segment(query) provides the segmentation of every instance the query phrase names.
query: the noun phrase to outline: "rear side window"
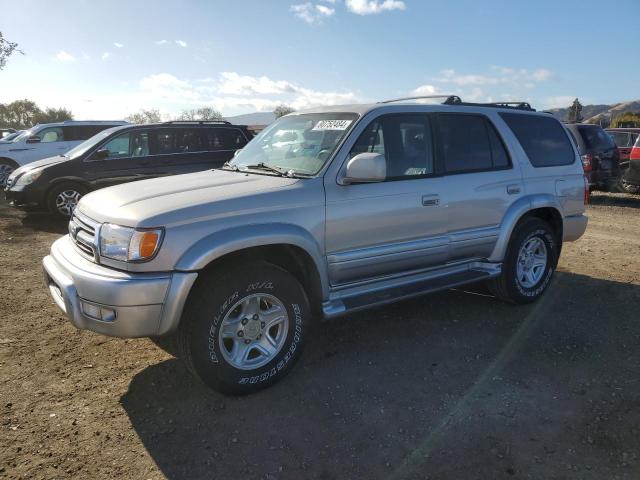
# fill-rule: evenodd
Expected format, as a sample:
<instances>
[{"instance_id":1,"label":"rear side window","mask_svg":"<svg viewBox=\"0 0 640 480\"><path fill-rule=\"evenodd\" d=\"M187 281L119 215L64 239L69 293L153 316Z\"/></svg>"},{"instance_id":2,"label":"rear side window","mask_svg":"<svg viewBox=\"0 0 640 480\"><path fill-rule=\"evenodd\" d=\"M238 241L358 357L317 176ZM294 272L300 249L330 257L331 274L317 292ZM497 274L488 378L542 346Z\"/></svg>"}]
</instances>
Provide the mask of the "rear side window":
<instances>
[{"instance_id":1,"label":"rear side window","mask_svg":"<svg viewBox=\"0 0 640 480\"><path fill-rule=\"evenodd\" d=\"M152 131L152 154L175 154L201 152L206 150L203 139L200 133L200 129L165 128Z\"/></svg>"},{"instance_id":2,"label":"rear side window","mask_svg":"<svg viewBox=\"0 0 640 480\"><path fill-rule=\"evenodd\" d=\"M503 144L493 126L484 116L459 114L438 114L439 135L445 171L447 173L459 173L506 168L510 165L509 157Z\"/></svg>"},{"instance_id":3,"label":"rear side window","mask_svg":"<svg viewBox=\"0 0 640 480\"><path fill-rule=\"evenodd\" d=\"M213 128L205 130L204 139L205 148L210 151L225 150L237 150L242 148L246 145L247 141L245 137L240 130L233 128ZM295 139L286 140L278 139L278 141L294 141Z\"/></svg>"},{"instance_id":4,"label":"rear side window","mask_svg":"<svg viewBox=\"0 0 640 480\"><path fill-rule=\"evenodd\" d=\"M572 164L575 160L574 153L571 143L562 125L555 118L535 115L508 113L500 113L500 115L515 135L534 167L548 167Z\"/></svg>"},{"instance_id":5,"label":"rear side window","mask_svg":"<svg viewBox=\"0 0 640 480\"><path fill-rule=\"evenodd\" d=\"M606 149L616 147L611 137L599 126L579 126L578 130L588 149Z\"/></svg>"}]
</instances>

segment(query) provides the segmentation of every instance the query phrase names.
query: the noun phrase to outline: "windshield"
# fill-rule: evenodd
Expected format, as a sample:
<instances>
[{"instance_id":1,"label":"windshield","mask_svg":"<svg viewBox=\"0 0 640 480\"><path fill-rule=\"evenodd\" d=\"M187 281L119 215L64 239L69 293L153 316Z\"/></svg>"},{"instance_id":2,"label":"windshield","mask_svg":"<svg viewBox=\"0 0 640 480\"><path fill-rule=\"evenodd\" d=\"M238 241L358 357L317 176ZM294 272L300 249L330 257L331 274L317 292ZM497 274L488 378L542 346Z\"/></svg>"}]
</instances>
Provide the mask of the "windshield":
<instances>
[{"instance_id":1,"label":"windshield","mask_svg":"<svg viewBox=\"0 0 640 480\"><path fill-rule=\"evenodd\" d=\"M313 113L282 117L254 138L250 143L246 145L228 165L243 170L256 167L271 168L283 171L290 171L294 174L314 175L319 171L348 131L353 125L357 117L355 113Z\"/></svg>"},{"instance_id":2,"label":"windshield","mask_svg":"<svg viewBox=\"0 0 640 480\"><path fill-rule=\"evenodd\" d=\"M78 145L63 155L69 158L75 158L84 154L90 149L99 143L107 137L116 131L123 127L119 126L118 127L114 127L104 130L83 142Z\"/></svg>"}]
</instances>

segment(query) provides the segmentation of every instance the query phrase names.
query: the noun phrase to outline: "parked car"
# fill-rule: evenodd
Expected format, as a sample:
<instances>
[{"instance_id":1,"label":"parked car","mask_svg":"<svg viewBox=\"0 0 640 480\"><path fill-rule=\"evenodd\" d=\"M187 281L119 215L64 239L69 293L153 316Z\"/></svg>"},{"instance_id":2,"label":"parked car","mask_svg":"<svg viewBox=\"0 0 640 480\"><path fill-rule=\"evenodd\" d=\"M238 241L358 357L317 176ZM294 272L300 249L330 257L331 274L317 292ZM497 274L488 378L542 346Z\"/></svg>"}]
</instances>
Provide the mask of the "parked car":
<instances>
[{"instance_id":1,"label":"parked car","mask_svg":"<svg viewBox=\"0 0 640 480\"><path fill-rule=\"evenodd\" d=\"M640 193L640 128L616 128L614 129L606 129L607 133L611 136L617 146L620 157L620 166L622 173L620 181L620 190L627 193Z\"/></svg>"},{"instance_id":2,"label":"parked car","mask_svg":"<svg viewBox=\"0 0 640 480\"><path fill-rule=\"evenodd\" d=\"M146 125L125 125L104 130L65 154L37 161L15 170L9 177L6 188L6 197L12 206L25 209L45 209L57 216L69 217L81 197L87 192L108 186L126 182L220 167L252 138L246 128L222 122L174 122Z\"/></svg>"},{"instance_id":3,"label":"parked car","mask_svg":"<svg viewBox=\"0 0 640 480\"><path fill-rule=\"evenodd\" d=\"M0 143L0 188L4 187L9 176L14 169L32 162L45 158L63 154L83 141L88 139L102 130L127 123L122 121L67 121L58 123L40 124L35 126L14 138L8 143Z\"/></svg>"},{"instance_id":4,"label":"parked car","mask_svg":"<svg viewBox=\"0 0 640 480\"><path fill-rule=\"evenodd\" d=\"M206 384L225 393L249 393L283 378L299 357L313 321L477 281L487 281L497 297L520 305L539 299L550 284L563 243L578 239L587 228L584 200L589 196L579 156L562 124L549 114L536 112L526 104L472 104L451 96L442 104L425 105L408 99L365 105L328 107L285 115L268 127L220 169L106 188L82 197L69 224L69 234L55 242L43 261L46 281L53 299L76 327L118 337L167 337L191 371ZM287 157L271 153L282 131L295 131L311 143Z\"/></svg>"},{"instance_id":5,"label":"parked car","mask_svg":"<svg viewBox=\"0 0 640 480\"><path fill-rule=\"evenodd\" d=\"M620 157L616 146L612 139L599 125L589 124L566 124L567 128L571 134L581 156L584 172L591 189L616 190L621 175L620 164Z\"/></svg>"},{"instance_id":6,"label":"parked car","mask_svg":"<svg viewBox=\"0 0 640 480\"><path fill-rule=\"evenodd\" d=\"M4 139L6 136L12 134L16 132L16 130L11 128L0 128L0 140Z\"/></svg>"},{"instance_id":7,"label":"parked car","mask_svg":"<svg viewBox=\"0 0 640 480\"><path fill-rule=\"evenodd\" d=\"M23 132L23 130L17 130L19 131L10 132L5 135L1 138L0 139L0 144L2 144L7 143L11 141Z\"/></svg>"}]
</instances>

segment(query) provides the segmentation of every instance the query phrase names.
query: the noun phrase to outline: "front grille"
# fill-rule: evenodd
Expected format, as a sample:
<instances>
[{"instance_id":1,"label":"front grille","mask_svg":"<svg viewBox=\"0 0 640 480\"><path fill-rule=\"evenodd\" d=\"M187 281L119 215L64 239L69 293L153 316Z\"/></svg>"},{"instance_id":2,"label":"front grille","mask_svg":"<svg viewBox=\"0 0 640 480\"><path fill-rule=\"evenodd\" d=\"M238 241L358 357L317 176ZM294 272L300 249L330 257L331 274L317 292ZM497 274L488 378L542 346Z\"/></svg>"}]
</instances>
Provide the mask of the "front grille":
<instances>
[{"instance_id":1,"label":"front grille","mask_svg":"<svg viewBox=\"0 0 640 480\"><path fill-rule=\"evenodd\" d=\"M87 217L76 209L69 223L69 233L72 240L79 251L84 255L94 261L98 261L98 248L97 239L95 238L99 223Z\"/></svg>"}]
</instances>

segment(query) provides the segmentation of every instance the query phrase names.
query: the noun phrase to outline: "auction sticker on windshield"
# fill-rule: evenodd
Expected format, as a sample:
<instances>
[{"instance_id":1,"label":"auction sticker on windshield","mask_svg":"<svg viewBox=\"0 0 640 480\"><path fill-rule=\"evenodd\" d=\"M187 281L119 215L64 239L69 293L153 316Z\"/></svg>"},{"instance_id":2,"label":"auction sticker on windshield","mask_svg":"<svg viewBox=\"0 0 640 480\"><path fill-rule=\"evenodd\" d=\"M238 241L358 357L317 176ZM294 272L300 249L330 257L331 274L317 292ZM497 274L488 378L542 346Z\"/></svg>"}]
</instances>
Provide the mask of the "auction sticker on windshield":
<instances>
[{"instance_id":1,"label":"auction sticker on windshield","mask_svg":"<svg viewBox=\"0 0 640 480\"><path fill-rule=\"evenodd\" d=\"M321 130L346 130L348 126L352 123L352 120L322 120L317 123L312 130L318 131Z\"/></svg>"}]
</instances>

